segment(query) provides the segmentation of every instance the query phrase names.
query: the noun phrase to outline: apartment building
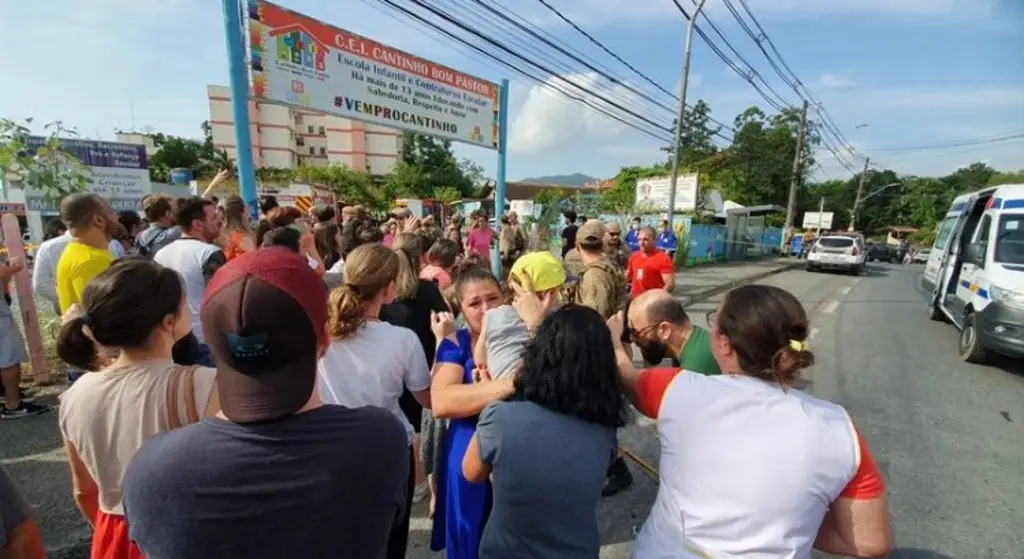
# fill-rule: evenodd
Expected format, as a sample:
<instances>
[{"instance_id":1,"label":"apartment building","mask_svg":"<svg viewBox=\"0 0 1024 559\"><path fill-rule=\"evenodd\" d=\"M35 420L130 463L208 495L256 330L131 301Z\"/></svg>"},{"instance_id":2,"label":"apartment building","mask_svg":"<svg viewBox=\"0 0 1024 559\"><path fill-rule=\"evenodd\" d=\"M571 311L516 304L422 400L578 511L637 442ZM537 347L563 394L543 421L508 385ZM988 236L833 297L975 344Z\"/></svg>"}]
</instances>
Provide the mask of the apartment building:
<instances>
[{"instance_id":1,"label":"apartment building","mask_svg":"<svg viewBox=\"0 0 1024 559\"><path fill-rule=\"evenodd\" d=\"M297 166L326 166L330 164L344 164L353 169L377 175L390 173L401 154L402 133L398 130L306 110L300 110L276 104L249 100L249 113L254 167L293 168ZM207 89L214 146L227 150L230 157L235 158L235 143L234 122L230 99L230 88L223 86L209 85Z\"/></svg>"}]
</instances>

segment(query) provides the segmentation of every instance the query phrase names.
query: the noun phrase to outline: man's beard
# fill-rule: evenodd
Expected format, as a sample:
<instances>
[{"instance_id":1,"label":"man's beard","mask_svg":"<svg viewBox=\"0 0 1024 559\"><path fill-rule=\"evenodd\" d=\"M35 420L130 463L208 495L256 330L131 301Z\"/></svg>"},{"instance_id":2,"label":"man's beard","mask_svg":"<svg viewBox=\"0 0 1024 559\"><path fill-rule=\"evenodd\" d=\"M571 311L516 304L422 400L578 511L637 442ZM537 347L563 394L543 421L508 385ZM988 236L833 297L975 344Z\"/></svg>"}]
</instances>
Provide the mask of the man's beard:
<instances>
[{"instance_id":1,"label":"man's beard","mask_svg":"<svg viewBox=\"0 0 1024 559\"><path fill-rule=\"evenodd\" d=\"M643 343L637 342L637 345L645 362L653 366L659 365L665 358L669 356L669 348L663 342L652 340L648 340Z\"/></svg>"}]
</instances>

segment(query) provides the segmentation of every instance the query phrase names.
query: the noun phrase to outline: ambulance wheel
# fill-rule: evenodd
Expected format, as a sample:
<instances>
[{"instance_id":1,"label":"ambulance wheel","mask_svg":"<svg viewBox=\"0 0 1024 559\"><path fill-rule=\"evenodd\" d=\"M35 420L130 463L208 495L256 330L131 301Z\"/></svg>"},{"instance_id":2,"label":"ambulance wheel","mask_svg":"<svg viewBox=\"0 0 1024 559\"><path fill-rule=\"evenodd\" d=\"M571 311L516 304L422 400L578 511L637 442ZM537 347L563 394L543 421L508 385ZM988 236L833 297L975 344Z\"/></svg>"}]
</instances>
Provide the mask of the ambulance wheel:
<instances>
[{"instance_id":1,"label":"ambulance wheel","mask_svg":"<svg viewBox=\"0 0 1024 559\"><path fill-rule=\"evenodd\" d=\"M959 353L962 360L969 363L984 363L986 356L986 351L981 345L977 329L977 322L973 313L969 313L965 316L963 328L961 329L959 343Z\"/></svg>"}]
</instances>

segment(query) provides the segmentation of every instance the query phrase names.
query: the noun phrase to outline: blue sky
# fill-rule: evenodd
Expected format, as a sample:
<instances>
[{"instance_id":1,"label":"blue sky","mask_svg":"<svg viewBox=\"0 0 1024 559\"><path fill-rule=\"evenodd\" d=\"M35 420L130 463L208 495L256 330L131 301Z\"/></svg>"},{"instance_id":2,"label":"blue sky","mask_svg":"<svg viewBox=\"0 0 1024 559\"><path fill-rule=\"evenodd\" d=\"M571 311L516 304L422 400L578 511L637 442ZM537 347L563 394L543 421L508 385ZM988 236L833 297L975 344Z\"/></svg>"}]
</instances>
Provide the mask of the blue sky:
<instances>
[{"instance_id":1,"label":"blue sky","mask_svg":"<svg viewBox=\"0 0 1024 559\"><path fill-rule=\"evenodd\" d=\"M902 174L944 174L978 159L1004 170L1024 168L1024 140L942 150L892 151L885 147L971 140L1024 131L1024 4L1016 0L747 0L792 69L825 106L854 148ZM64 122L86 137L113 139L114 129L149 126L164 133L199 137L199 123L209 118L205 85L227 83L221 3L214 0L52 0L45 2L0 2L0 42L6 55L0 58L0 116ZM580 172L599 177L613 176L622 165L646 164L663 159L657 142L520 77L511 83L508 178ZM670 0L548 0L600 40L667 89L678 89L685 22ZM471 57L447 39L382 14L375 0L280 0L282 5L429 59L495 81L510 75L497 64ZM706 99L717 119L728 123L749 104L767 105L697 38L694 44L689 100ZM494 0L623 75L635 77L553 16L537 0ZM790 104L798 102L719 0L707 0L707 14L748 61ZM493 176L495 152L459 145L457 153L477 161ZM819 176L847 178L850 174L829 155L821 152ZM604 90L614 87L579 69L570 79ZM668 125L673 115L650 106L644 114ZM433 0L458 14L465 0ZM646 92L654 89L636 78ZM680 0L689 11L692 0Z\"/></svg>"}]
</instances>

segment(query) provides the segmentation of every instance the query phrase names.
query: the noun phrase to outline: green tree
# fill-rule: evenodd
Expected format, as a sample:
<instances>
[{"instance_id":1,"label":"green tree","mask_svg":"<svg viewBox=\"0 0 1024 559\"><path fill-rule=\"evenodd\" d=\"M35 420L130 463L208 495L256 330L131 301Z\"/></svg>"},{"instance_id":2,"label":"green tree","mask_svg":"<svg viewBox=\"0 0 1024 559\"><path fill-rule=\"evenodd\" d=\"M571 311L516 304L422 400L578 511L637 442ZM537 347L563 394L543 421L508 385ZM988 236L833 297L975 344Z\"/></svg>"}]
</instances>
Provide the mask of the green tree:
<instances>
[{"instance_id":1,"label":"green tree","mask_svg":"<svg viewBox=\"0 0 1024 559\"><path fill-rule=\"evenodd\" d=\"M182 168L191 170L197 179L211 179L219 170L226 169L231 174L238 172L234 162L229 156L226 150L216 148L213 142L211 125L209 121L203 121L200 126L203 136L203 141L157 133L150 136L159 150L149 160L149 171L151 180L158 182L168 182L171 169Z\"/></svg>"},{"instance_id":2,"label":"green tree","mask_svg":"<svg viewBox=\"0 0 1024 559\"><path fill-rule=\"evenodd\" d=\"M713 140L715 135L722 129L718 126L712 126L710 119L711 107L703 100L698 100L690 109L684 112L680 136L679 152L681 166L687 167L697 165L715 154L718 150ZM672 158L673 146L669 145L660 149L668 154L668 164L672 165ZM678 119L674 119L672 125L673 132Z\"/></svg>"},{"instance_id":3,"label":"green tree","mask_svg":"<svg viewBox=\"0 0 1024 559\"><path fill-rule=\"evenodd\" d=\"M60 120L44 125L45 136L41 145L33 146L29 140L32 118L21 123L8 119L0 119L0 181L6 186L8 180L22 183L40 191L48 202L55 204L68 195L83 191L91 181L91 172L75 156L61 149L61 138L73 138L78 135L74 130L65 128Z\"/></svg>"},{"instance_id":4,"label":"green tree","mask_svg":"<svg viewBox=\"0 0 1024 559\"><path fill-rule=\"evenodd\" d=\"M484 181L482 168L468 160L457 161L452 150L451 141L439 139L431 136L406 132L403 136L401 153L399 162L388 178L389 186L403 196L414 198L430 198L437 188L452 187L460 191L463 197L473 197Z\"/></svg>"},{"instance_id":5,"label":"green tree","mask_svg":"<svg viewBox=\"0 0 1024 559\"><path fill-rule=\"evenodd\" d=\"M375 182L371 176L366 173L354 170L345 165L331 165L323 167L297 167L292 174L294 180L313 185L324 185L331 189L341 200L350 203L361 203L376 211L386 210L393 202L396 193L389 189L387 184Z\"/></svg>"},{"instance_id":6,"label":"green tree","mask_svg":"<svg viewBox=\"0 0 1024 559\"><path fill-rule=\"evenodd\" d=\"M605 213L613 213L623 217L627 223L637 210L636 205L636 190L637 180L665 176L671 172L669 163L646 166L634 166L621 168L614 180L615 186L602 192L599 203L600 210Z\"/></svg>"}]
</instances>

